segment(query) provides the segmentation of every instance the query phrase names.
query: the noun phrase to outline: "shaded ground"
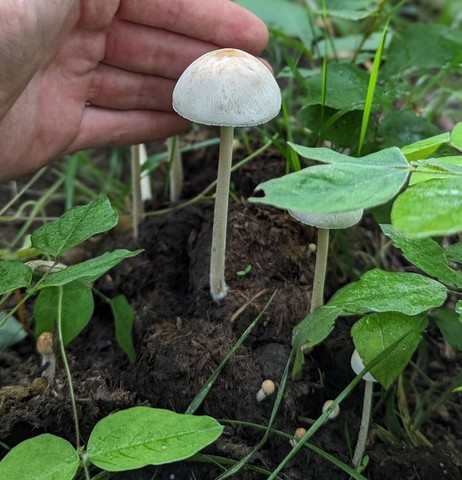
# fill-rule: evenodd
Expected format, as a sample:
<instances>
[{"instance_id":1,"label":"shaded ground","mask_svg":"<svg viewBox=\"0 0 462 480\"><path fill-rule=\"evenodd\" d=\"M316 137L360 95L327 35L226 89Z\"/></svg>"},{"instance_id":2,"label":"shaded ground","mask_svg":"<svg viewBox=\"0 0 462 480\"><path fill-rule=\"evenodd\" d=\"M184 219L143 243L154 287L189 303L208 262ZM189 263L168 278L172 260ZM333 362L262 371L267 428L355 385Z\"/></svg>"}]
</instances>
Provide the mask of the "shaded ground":
<instances>
[{"instance_id":1,"label":"shaded ground","mask_svg":"<svg viewBox=\"0 0 462 480\"><path fill-rule=\"evenodd\" d=\"M257 326L223 370L198 412L218 418L267 424L274 398L257 404L255 395L265 377L279 383L290 352L291 330L305 315L309 307L314 260L306 245L313 241L313 232L303 227L283 212L254 206L245 200L261 180L283 174L283 161L275 154L268 154L258 162L249 164L232 177L236 199L231 208L226 277L231 291L221 306L212 304L208 292L209 249L211 234L212 202L204 202L160 216L149 217L140 225L140 239L136 244L129 238L107 239L105 247L145 248L143 254L122 264L96 285L106 296L125 294L137 311L134 335L138 356L135 365L130 365L115 342L110 312L101 304L89 326L69 347L70 364L74 379L83 439L87 438L96 421L114 411L138 404L183 411L251 322L267 307ZM48 388L37 376L39 360L30 339L0 354L0 376L3 387L0 391L0 439L11 447L29 436L47 431L74 440L74 431L65 377L60 369L54 386ZM462 479L462 400L454 394L443 410L439 409L420 430L433 446L407 446L404 439L394 444L384 443L382 430L391 431L384 401L375 413L368 451L370 462L365 475L371 479ZM307 356L303 379L295 383L289 379L274 427L288 433L318 417L325 400L336 397L354 376L348 365L353 347L349 335L351 320L340 320L332 336ZM333 237L332 248L339 253L330 259L327 291L328 297L355 272L362 270L380 244L379 235L365 229L364 225ZM346 463L351 462L346 437L354 444L358 429L363 390L358 389L343 402L340 416L322 427L313 439L313 443ZM307 450L298 455L283 471L281 479L344 479L348 476L326 460ZM160 479L215 479L220 471L208 465L183 463L118 475L118 479ZM223 436L206 452L235 459L247 454L263 435L253 428L227 425ZM436 332L429 331L425 349L430 367L426 375L443 386L462 366L461 357L440 354L445 347ZM253 459L253 464L271 471L290 450L287 439L273 435ZM213 170L192 157L185 194L187 199L213 180ZM351 248L350 262L341 263L339 255L346 244ZM249 471L238 474L237 479L257 479L266 477ZM247 276L238 276L249 264L252 268ZM410 409L416 400L409 389Z\"/></svg>"}]
</instances>

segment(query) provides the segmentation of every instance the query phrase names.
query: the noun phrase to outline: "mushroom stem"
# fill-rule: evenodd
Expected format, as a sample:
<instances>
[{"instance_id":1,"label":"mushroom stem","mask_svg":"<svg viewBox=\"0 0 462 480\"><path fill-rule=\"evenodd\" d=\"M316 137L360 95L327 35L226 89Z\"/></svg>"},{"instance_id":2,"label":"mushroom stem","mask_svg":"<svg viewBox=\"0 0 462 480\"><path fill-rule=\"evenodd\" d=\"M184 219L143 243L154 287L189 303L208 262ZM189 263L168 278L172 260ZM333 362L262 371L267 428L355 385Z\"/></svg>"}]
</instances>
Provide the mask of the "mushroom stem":
<instances>
[{"instance_id":1,"label":"mushroom stem","mask_svg":"<svg viewBox=\"0 0 462 480\"><path fill-rule=\"evenodd\" d=\"M326 274L329 242L329 229L318 228L317 239L315 268L312 293L310 310L311 312L324 304L324 287Z\"/></svg>"},{"instance_id":2,"label":"mushroom stem","mask_svg":"<svg viewBox=\"0 0 462 480\"><path fill-rule=\"evenodd\" d=\"M365 387L363 403L363 408L361 422L356 445L352 461L355 468L358 468L360 464L364 454L366 444L371 412L372 401L373 385L373 381L365 381Z\"/></svg>"},{"instance_id":3,"label":"mushroom stem","mask_svg":"<svg viewBox=\"0 0 462 480\"><path fill-rule=\"evenodd\" d=\"M179 145L179 140L178 136L168 137L167 141L169 156L169 176L170 198L170 202L177 202L180 198L183 186L183 174L182 157Z\"/></svg>"},{"instance_id":4,"label":"mushroom stem","mask_svg":"<svg viewBox=\"0 0 462 480\"><path fill-rule=\"evenodd\" d=\"M228 288L226 284L224 275L228 208L229 198L230 177L231 173L234 127L222 126L220 132L220 145L215 203L210 266L210 290L212 298L216 303L220 303L226 296Z\"/></svg>"},{"instance_id":5,"label":"mushroom stem","mask_svg":"<svg viewBox=\"0 0 462 480\"><path fill-rule=\"evenodd\" d=\"M140 181L141 177L140 154L139 145L133 145L131 148L131 158L132 204L132 228L133 236L136 240L138 237L138 225L140 221L140 218L143 212L143 206L141 194L141 185Z\"/></svg>"}]
</instances>

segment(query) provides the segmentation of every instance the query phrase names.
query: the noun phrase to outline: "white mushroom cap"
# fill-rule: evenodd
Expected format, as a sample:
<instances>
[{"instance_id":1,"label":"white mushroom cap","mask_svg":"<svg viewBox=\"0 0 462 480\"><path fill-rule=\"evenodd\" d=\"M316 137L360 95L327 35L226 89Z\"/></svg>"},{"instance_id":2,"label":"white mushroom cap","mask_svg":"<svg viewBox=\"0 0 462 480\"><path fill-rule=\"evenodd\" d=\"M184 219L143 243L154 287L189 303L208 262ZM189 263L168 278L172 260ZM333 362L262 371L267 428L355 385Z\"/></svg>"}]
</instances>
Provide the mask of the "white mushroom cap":
<instances>
[{"instance_id":1,"label":"white mushroom cap","mask_svg":"<svg viewBox=\"0 0 462 480\"><path fill-rule=\"evenodd\" d=\"M351 359L351 367L357 376L364 368L364 364L356 348L353 352ZM369 373L371 372L367 372L363 377L363 381L364 380L368 382L377 382L377 381L374 376Z\"/></svg>"},{"instance_id":2,"label":"white mushroom cap","mask_svg":"<svg viewBox=\"0 0 462 480\"><path fill-rule=\"evenodd\" d=\"M278 85L269 69L257 58L243 51L230 48L226 48L207 53L196 60L183 72L176 85L173 94L173 108L180 115L194 122L208 125L236 127L241 126L251 126L265 123L277 115L281 107L281 93Z\"/></svg>"},{"instance_id":3,"label":"white mushroom cap","mask_svg":"<svg viewBox=\"0 0 462 480\"><path fill-rule=\"evenodd\" d=\"M288 210L289 214L299 221L305 224L319 228L326 229L343 229L357 224L361 220L364 210L362 209L355 210L335 213L314 213Z\"/></svg>"},{"instance_id":4,"label":"white mushroom cap","mask_svg":"<svg viewBox=\"0 0 462 480\"><path fill-rule=\"evenodd\" d=\"M336 418L339 415L340 411L340 407L341 406L337 405L335 407L328 416L328 419L332 420ZM322 413L323 413L332 405L333 401L334 400L328 400L323 404L322 409Z\"/></svg>"}]
</instances>

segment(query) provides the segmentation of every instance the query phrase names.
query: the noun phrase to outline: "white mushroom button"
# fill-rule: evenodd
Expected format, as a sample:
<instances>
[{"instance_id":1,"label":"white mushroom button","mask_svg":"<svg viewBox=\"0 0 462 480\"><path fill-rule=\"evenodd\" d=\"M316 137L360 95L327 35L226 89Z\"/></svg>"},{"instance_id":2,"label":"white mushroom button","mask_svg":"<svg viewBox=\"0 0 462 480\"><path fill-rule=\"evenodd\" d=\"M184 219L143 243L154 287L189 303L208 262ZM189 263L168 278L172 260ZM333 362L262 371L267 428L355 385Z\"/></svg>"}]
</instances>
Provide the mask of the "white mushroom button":
<instances>
[{"instance_id":1,"label":"white mushroom button","mask_svg":"<svg viewBox=\"0 0 462 480\"><path fill-rule=\"evenodd\" d=\"M339 415L340 409L339 405L336 405L333 410L329 413L328 418L329 420L333 420L334 419ZM333 400L328 400L323 404L322 409L322 413L325 413L328 408L332 406Z\"/></svg>"},{"instance_id":2,"label":"white mushroom button","mask_svg":"<svg viewBox=\"0 0 462 480\"><path fill-rule=\"evenodd\" d=\"M257 393L256 398L259 403L275 392L275 387L276 389L274 382L271 380L267 379L262 382L260 390Z\"/></svg>"},{"instance_id":3,"label":"white mushroom button","mask_svg":"<svg viewBox=\"0 0 462 480\"><path fill-rule=\"evenodd\" d=\"M298 442L303 438L307 431L305 428L301 427L300 427L295 430L293 438L289 442L292 447L295 447Z\"/></svg>"}]
</instances>

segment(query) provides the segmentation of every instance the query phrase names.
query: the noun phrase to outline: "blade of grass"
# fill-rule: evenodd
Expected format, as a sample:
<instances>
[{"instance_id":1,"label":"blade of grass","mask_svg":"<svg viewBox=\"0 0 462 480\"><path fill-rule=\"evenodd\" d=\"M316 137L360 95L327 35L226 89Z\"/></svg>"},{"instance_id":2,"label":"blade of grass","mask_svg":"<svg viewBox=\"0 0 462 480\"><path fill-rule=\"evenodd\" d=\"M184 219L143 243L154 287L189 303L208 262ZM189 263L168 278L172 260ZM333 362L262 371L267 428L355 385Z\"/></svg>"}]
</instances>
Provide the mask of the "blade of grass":
<instances>
[{"instance_id":1,"label":"blade of grass","mask_svg":"<svg viewBox=\"0 0 462 480\"><path fill-rule=\"evenodd\" d=\"M361 126L360 137L358 147L358 156L360 156L363 147L366 134L369 123L376 85L377 85L379 71L389 24L391 18L388 18L384 27L379 45L375 54L369 80Z\"/></svg>"},{"instance_id":2,"label":"blade of grass","mask_svg":"<svg viewBox=\"0 0 462 480\"><path fill-rule=\"evenodd\" d=\"M271 304L278 290L275 290L266 304L258 315L248 327L237 341L233 347L228 353L220 364L207 380L196 395L184 413L188 414L194 414L201 404L209 392L221 371L230 359L239 348L257 324L265 312Z\"/></svg>"}]
</instances>

